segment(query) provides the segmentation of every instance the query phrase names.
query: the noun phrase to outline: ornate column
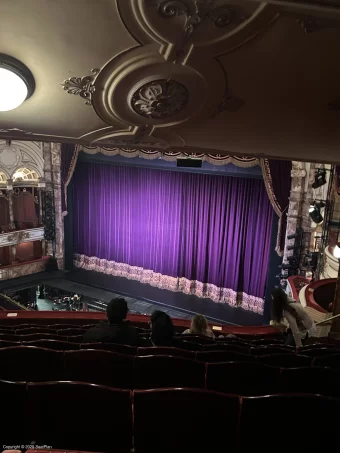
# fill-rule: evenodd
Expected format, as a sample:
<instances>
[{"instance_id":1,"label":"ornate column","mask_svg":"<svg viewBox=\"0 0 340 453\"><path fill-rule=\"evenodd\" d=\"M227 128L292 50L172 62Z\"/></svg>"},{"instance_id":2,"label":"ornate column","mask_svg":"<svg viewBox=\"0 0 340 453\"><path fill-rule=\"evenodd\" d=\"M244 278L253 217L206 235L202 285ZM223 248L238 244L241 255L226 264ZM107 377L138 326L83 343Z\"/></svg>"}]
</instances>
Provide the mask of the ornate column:
<instances>
[{"instance_id":1,"label":"ornate column","mask_svg":"<svg viewBox=\"0 0 340 453\"><path fill-rule=\"evenodd\" d=\"M51 191L53 186L52 183L52 166L51 147L51 143L44 142L43 145L44 172L44 176L46 188L46 192ZM52 255L53 255L53 248L52 241L45 241L45 250L43 250L43 254Z\"/></svg>"},{"instance_id":2,"label":"ornate column","mask_svg":"<svg viewBox=\"0 0 340 453\"><path fill-rule=\"evenodd\" d=\"M291 255L291 251L286 249L291 245L294 245L295 239L288 240L287 236L295 234L298 227L301 226L301 219L304 201L305 185L305 181L306 173L305 164L302 162L293 161L292 164L292 172L291 170L292 183L290 195L289 200L289 205L287 215L287 225L285 245L284 255L283 262L287 262L287 257Z\"/></svg>"},{"instance_id":3,"label":"ornate column","mask_svg":"<svg viewBox=\"0 0 340 453\"><path fill-rule=\"evenodd\" d=\"M56 234L56 258L58 263L59 269L64 269L64 218L62 215L62 207L61 174L61 143L51 143L52 169L52 177L54 192L55 212Z\"/></svg>"},{"instance_id":4,"label":"ornate column","mask_svg":"<svg viewBox=\"0 0 340 453\"><path fill-rule=\"evenodd\" d=\"M10 230L14 230L15 228L14 220L13 201L13 181L12 179L8 179L7 182L7 191L8 197L9 211L9 215L10 219L9 228Z\"/></svg>"},{"instance_id":5,"label":"ornate column","mask_svg":"<svg viewBox=\"0 0 340 453\"><path fill-rule=\"evenodd\" d=\"M41 193L45 191L46 185L45 178L39 178L38 183L38 190L39 210L39 225L42 225L43 221L43 197ZM44 256L46 248L45 238L41 241L42 251L42 255Z\"/></svg>"}]
</instances>

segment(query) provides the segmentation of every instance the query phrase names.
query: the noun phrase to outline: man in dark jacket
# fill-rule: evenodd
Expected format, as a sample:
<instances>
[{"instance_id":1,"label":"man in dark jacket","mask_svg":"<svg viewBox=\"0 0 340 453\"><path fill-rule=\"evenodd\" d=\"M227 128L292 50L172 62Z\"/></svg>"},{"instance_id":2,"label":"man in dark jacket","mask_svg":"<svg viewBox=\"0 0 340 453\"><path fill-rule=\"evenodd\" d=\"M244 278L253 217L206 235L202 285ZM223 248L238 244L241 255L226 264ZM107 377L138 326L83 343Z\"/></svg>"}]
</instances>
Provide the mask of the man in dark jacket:
<instances>
[{"instance_id":1,"label":"man in dark jacket","mask_svg":"<svg viewBox=\"0 0 340 453\"><path fill-rule=\"evenodd\" d=\"M137 346L141 344L141 340L136 329L128 325L129 324L125 321L128 311L127 301L123 298L117 298L112 300L111 300L107 306L106 315L107 313L108 323L105 322L101 323L94 327L89 329L84 335L83 342L106 342L131 345L133 346Z\"/></svg>"}]
</instances>

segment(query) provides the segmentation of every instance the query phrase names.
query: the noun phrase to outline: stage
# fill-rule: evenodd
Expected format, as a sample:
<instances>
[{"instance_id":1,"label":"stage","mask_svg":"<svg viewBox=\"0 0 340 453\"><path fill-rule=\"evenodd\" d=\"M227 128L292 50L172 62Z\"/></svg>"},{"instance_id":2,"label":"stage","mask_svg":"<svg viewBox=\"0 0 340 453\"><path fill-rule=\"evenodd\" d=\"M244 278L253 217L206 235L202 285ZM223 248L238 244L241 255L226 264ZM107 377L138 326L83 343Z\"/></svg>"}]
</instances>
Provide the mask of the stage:
<instances>
[{"instance_id":1,"label":"stage","mask_svg":"<svg viewBox=\"0 0 340 453\"><path fill-rule=\"evenodd\" d=\"M164 310L172 317L176 318L189 319L197 313L204 314L209 321L232 326L259 326L264 324L262 316L238 307L232 307L227 304L217 303L205 298L203 299L193 295L188 295L181 292L174 292L158 288L122 277L115 277L101 273L79 269L67 272L41 273L6 281L0 283L0 293L12 288L22 289L43 284L79 294L86 298L99 300L104 304L108 303L113 297L123 296L127 299L129 307L132 313L150 314L155 310Z\"/></svg>"}]
</instances>

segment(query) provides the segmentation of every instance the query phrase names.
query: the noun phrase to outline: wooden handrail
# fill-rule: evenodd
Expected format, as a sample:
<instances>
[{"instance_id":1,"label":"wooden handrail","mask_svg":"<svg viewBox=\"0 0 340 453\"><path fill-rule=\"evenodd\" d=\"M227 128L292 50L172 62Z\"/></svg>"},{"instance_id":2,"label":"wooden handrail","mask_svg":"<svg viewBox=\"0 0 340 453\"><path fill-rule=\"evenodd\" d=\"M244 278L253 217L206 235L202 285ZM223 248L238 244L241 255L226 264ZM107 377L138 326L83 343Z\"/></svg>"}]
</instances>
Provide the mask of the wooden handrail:
<instances>
[{"instance_id":1,"label":"wooden handrail","mask_svg":"<svg viewBox=\"0 0 340 453\"><path fill-rule=\"evenodd\" d=\"M0 297L1 297L10 302L14 304L20 308L20 309L28 311L32 311L32 310L26 307L13 299L8 296L4 294L0 293Z\"/></svg>"}]
</instances>

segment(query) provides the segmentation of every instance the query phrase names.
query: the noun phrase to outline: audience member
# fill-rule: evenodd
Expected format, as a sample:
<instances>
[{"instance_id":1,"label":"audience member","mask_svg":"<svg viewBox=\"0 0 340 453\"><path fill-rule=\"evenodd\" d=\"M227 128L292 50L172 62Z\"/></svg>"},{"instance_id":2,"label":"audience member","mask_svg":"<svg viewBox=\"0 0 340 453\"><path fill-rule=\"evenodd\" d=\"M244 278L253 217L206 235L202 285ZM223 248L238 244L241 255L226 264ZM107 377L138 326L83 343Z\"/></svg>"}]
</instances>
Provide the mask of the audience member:
<instances>
[{"instance_id":1,"label":"audience member","mask_svg":"<svg viewBox=\"0 0 340 453\"><path fill-rule=\"evenodd\" d=\"M173 326L172 321L169 315L162 311L156 311L152 313L150 320L151 328L152 332L150 338L151 344L154 346L173 346L174 329Z\"/></svg>"},{"instance_id":2,"label":"audience member","mask_svg":"<svg viewBox=\"0 0 340 453\"><path fill-rule=\"evenodd\" d=\"M124 344L135 346L141 345L141 340L136 329L128 325L129 324L125 321L128 311L127 301L123 298L117 298L112 300L107 306L106 314L108 319L108 323L101 323L94 327L89 329L84 335L83 340L85 342L106 342Z\"/></svg>"},{"instance_id":3,"label":"audience member","mask_svg":"<svg viewBox=\"0 0 340 453\"><path fill-rule=\"evenodd\" d=\"M206 319L203 315L199 314L198 314L194 316L192 320L190 329L185 330L182 334L191 334L210 337L214 339L214 334L212 330L210 328Z\"/></svg>"},{"instance_id":4,"label":"audience member","mask_svg":"<svg viewBox=\"0 0 340 453\"><path fill-rule=\"evenodd\" d=\"M272 316L273 320L279 323L282 323L284 318L287 320L289 327L287 331L287 335L285 344L300 347L303 345L304 340L315 335L316 329L314 321L304 309L300 303L290 300L284 290L280 288L274 288L271 293L273 302L272 303Z\"/></svg>"}]
</instances>

